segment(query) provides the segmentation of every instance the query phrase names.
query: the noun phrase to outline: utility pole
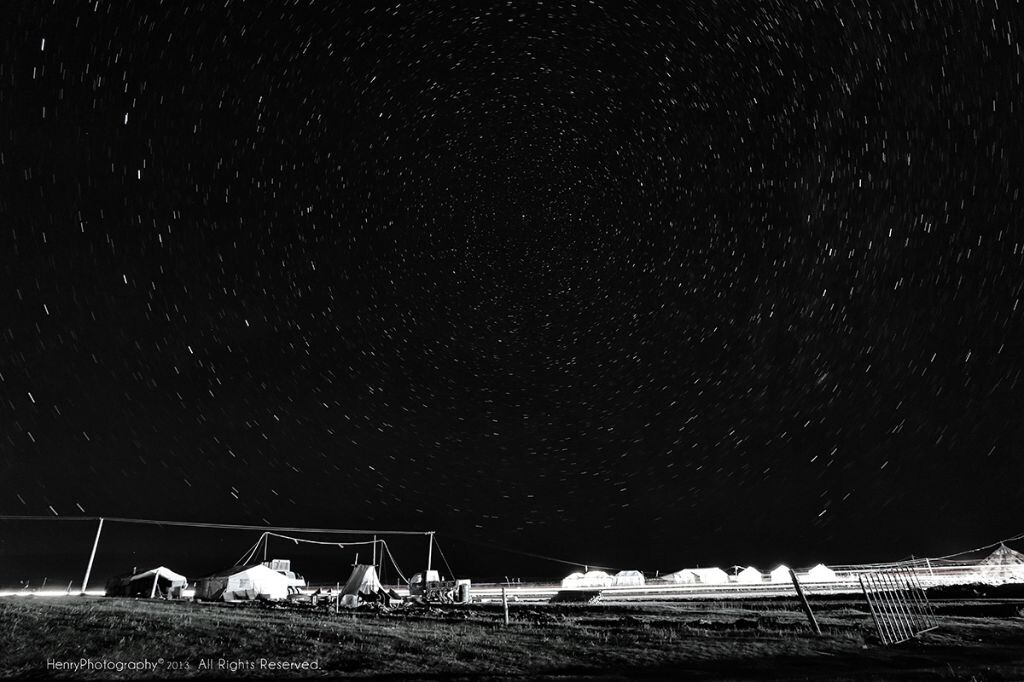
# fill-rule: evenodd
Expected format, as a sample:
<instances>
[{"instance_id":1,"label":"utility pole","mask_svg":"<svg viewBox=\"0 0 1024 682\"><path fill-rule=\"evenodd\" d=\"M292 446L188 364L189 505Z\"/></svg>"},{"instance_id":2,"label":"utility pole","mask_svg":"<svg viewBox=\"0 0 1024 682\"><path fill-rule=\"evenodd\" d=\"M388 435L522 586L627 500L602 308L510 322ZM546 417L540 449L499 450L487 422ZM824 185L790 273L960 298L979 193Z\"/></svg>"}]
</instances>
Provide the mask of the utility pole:
<instances>
[{"instance_id":1,"label":"utility pole","mask_svg":"<svg viewBox=\"0 0 1024 682\"><path fill-rule=\"evenodd\" d=\"M428 532L429 542L428 546L427 571L431 570L432 562L432 553L434 541L434 531Z\"/></svg>"},{"instance_id":2,"label":"utility pole","mask_svg":"<svg viewBox=\"0 0 1024 682\"><path fill-rule=\"evenodd\" d=\"M372 545L373 549L373 553L372 564L376 573L377 569L377 537L375 534L373 537L373 543Z\"/></svg>"},{"instance_id":3,"label":"utility pole","mask_svg":"<svg viewBox=\"0 0 1024 682\"><path fill-rule=\"evenodd\" d=\"M94 560L97 550L101 532L103 527L104 519L100 517L97 531L84 578L82 587L81 594L85 594L92 569Z\"/></svg>"}]
</instances>

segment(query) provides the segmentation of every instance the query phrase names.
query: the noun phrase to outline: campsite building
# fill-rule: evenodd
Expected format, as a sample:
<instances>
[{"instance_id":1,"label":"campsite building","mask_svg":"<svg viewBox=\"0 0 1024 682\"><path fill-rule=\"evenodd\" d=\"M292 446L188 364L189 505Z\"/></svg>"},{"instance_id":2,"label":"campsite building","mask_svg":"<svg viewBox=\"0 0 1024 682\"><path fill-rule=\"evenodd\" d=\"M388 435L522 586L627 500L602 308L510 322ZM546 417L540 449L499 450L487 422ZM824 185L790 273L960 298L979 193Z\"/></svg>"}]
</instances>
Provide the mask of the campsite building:
<instances>
[{"instance_id":1,"label":"campsite building","mask_svg":"<svg viewBox=\"0 0 1024 682\"><path fill-rule=\"evenodd\" d=\"M182 595L182 591L187 587L187 578L163 566L139 572L136 568L123 575L112 578L107 583L104 595L114 597L134 597L179 599Z\"/></svg>"},{"instance_id":2,"label":"campsite building","mask_svg":"<svg viewBox=\"0 0 1024 682\"><path fill-rule=\"evenodd\" d=\"M259 597L274 600L286 599L290 591L289 578L280 572L261 564L242 566L236 566L199 579L196 588L195 596L196 600L217 601L231 601L255 599Z\"/></svg>"}]
</instances>

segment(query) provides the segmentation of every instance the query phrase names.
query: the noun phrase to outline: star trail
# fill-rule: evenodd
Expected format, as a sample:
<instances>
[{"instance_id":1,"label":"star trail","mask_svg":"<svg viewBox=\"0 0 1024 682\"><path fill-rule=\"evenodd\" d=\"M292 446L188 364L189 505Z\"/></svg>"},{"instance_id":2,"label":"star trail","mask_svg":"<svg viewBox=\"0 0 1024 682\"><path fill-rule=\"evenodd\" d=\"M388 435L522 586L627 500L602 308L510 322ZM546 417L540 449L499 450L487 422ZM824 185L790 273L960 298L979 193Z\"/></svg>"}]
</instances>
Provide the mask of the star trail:
<instances>
[{"instance_id":1,"label":"star trail","mask_svg":"<svg viewBox=\"0 0 1024 682\"><path fill-rule=\"evenodd\" d=\"M786 561L863 561L952 551L1020 531L1024 392L1024 277L1021 7L1017 2L858 2L140 3L93 0L7 7L0 70L0 263L4 281L0 327L0 513L122 516L284 525L436 528L455 565L491 576L512 562L520 571L556 575L562 568L457 543L461 539L628 568Z\"/></svg>"}]
</instances>

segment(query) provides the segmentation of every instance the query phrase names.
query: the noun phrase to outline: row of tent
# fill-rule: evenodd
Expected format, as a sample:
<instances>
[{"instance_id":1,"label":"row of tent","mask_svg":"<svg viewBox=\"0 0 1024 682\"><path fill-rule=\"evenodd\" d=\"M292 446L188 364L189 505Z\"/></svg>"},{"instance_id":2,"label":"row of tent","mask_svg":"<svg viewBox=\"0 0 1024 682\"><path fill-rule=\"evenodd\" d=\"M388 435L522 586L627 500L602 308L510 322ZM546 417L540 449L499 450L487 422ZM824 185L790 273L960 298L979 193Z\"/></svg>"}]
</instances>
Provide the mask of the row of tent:
<instances>
[{"instance_id":1,"label":"row of tent","mask_svg":"<svg viewBox=\"0 0 1024 682\"><path fill-rule=\"evenodd\" d=\"M578 572L572 573L561 581L562 588L569 589L601 588L610 587L624 587L643 586L646 581L642 572L633 570L621 571L614 575L598 570L591 570L584 573Z\"/></svg>"},{"instance_id":2,"label":"row of tent","mask_svg":"<svg viewBox=\"0 0 1024 682\"><path fill-rule=\"evenodd\" d=\"M933 583L959 583L982 582L997 584L1011 582L1024 583L1024 555L1002 544L982 560L947 562L939 560L928 565L926 579ZM790 583L792 579L789 567L781 565L766 574L754 567L749 566L731 575L717 567L684 569L654 578L651 582L687 585L720 585L731 584L750 585L766 583ZM648 582L642 572L634 570L622 571L613 575L599 570L591 570L584 573L576 572L563 579L561 584L564 589L576 589L643 586ZM808 583L829 583L841 580L836 571L821 563L808 570L796 572L799 580ZM843 567L842 572L847 580L869 567Z\"/></svg>"},{"instance_id":3,"label":"row of tent","mask_svg":"<svg viewBox=\"0 0 1024 682\"><path fill-rule=\"evenodd\" d=\"M789 566L781 565L767 573L763 573L755 567L749 566L731 576L721 569L713 568L684 569L661 577L661 581L679 584L713 584L717 585L730 583L743 584L780 583L790 583L792 579ZM821 563L804 572L799 572L799 578L803 581L817 583L833 582L837 580L837 573Z\"/></svg>"},{"instance_id":4,"label":"row of tent","mask_svg":"<svg viewBox=\"0 0 1024 682\"><path fill-rule=\"evenodd\" d=\"M269 565L283 566L284 562L275 559L275 562L235 566L198 579L195 583L193 596L199 601L239 601L255 599L282 600L299 593L305 582L285 567L274 569ZM131 572L108 581L105 594L109 596L140 597L177 599L187 597L188 578L166 567L161 566L148 570ZM343 606L358 606L359 594L375 594L383 589L374 566L357 564L339 595Z\"/></svg>"},{"instance_id":5,"label":"row of tent","mask_svg":"<svg viewBox=\"0 0 1024 682\"><path fill-rule=\"evenodd\" d=\"M720 568L693 568L681 570L653 579L660 583L704 585L740 584L787 583L791 581L790 570L787 566L781 565L765 575L753 567L748 567L731 576ZM584 573L577 572L571 574L562 580L561 586L566 589L576 589L644 586L647 581L643 573L635 570L622 571L613 575L599 570L591 570ZM810 582L831 582L837 580L836 572L820 563L808 571L799 573L801 579Z\"/></svg>"}]
</instances>

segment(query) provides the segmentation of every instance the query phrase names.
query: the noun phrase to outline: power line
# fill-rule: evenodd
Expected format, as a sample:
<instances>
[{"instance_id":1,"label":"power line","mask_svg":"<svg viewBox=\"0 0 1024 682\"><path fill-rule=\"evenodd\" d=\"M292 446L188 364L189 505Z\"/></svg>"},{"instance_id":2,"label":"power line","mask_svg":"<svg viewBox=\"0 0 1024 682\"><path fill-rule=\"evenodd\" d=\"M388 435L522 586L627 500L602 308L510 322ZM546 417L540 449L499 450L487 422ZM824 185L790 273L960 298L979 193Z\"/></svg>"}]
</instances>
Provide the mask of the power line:
<instances>
[{"instance_id":1,"label":"power line","mask_svg":"<svg viewBox=\"0 0 1024 682\"><path fill-rule=\"evenodd\" d=\"M263 535L292 541L296 543L300 543L321 545L334 546L343 549L348 546L361 545L369 545L381 542L380 540L376 540L349 542L331 542L314 540L303 538L296 538L272 532L268 532Z\"/></svg>"},{"instance_id":2,"label":"power line","mask_svg":"<svg viewBox=\"0 0 1024 682\"><path fill-rule=\"evenodd\" d=\"M384 549L387 553L395 569L402 581L408 584L409 580L405 576L398 565L393 556L386 542L382 540L381 542Z\"/></svg>"},{"instance_id":3,"label":"power line","mask_svg":"<svg viewBox=\"0 0 1024 682\"><path fill-rule=\"evenodd\" d=\"M386 541L382 539L348 542L332 542L287 536L272 531L331 534L364 535L432 535L433 531L376 530L259 526L244 524L228 524L140 519L117 517L83 516L66 516L0 515L0 521L68 521L72 522L99 521L101 529L104 522L114 522L151 525L232 530L256 530L263 531L256 543L249 548L239 561L241 563L251 560L261 542L265 542L271 536L295 542L340 547L380 543L399 576L404 582L409 583L394 557ZM87 577L83 584L83 592L87 583ZM90 557L89 571L93 563Z\"/></svg>"},{"instance_id":4,"label":"power line","mask_svg":"<svg viewBox=\"0 0 1024 682\"><path fill-rule=\"evenodd\" d=\"M437 549L449 572L449 574L454 580L455 576L455 573L451 567L444 554L440 546L436 541L436 536L433 541L434 545Z\"/></svg>"},{"instance_id":5,"label":"power line","mask_svg":"<svg viewBox=\"0 0 1024 682\"><path fill-rule=\"evenodd\" d=\"M449 538L459 541L504 552L541 559L558 563L577 567L582 566L604 570L612 570L616 571L625 570L620 568L596 565L585 562L571 561L529 552L512 549L498 545L479 541L472 540L467 538L453 535Z\"/></svg>"},{"instance_id":6,"label":"power line","mask_svg":"<svg viewBox=\"0 0 1024 682\"><path fill-rule=\"evenodd\" d=\"M0 521L97 521L102 520L109 522L216 529L229 530L248 530L334 534L367 535L427 535L432 531L392 530L313 528L299 527L261 526L253 525L175 521L113 517L87 516L34 516L0 515Z\"/></svg>"},{"instance_id":7,"label":"power line","mask_svg":"<svg viewBox=\"0 0 1024 682\"><path fill-rule=\"evenodd\" d=\"M323 546L332 546L340 549L344 549L348 546L375 544L373 543L384 542L379 540L348 542L333 542L321 541L304 538L297 538L273 532L264 532L257 541L235 564L237 566L246 565L251 562L261 543L265 544L268 538L273 537L291 541L297 544L302 543Z\"/></svg>"},{"instance_id":8,"label":"power line","mask_svg":"<svg viewBox=\"0 0 1024 682\"><path fill-rule=\"evenodd\" d=\"M996 547L1002 544L1024 539L1024 533L1017 534L1018 535L991 543L980 547L951 554L940 557L929 557L930 560L937 560L948 559L966 554Z\"/></svg>"}]
</instances>

